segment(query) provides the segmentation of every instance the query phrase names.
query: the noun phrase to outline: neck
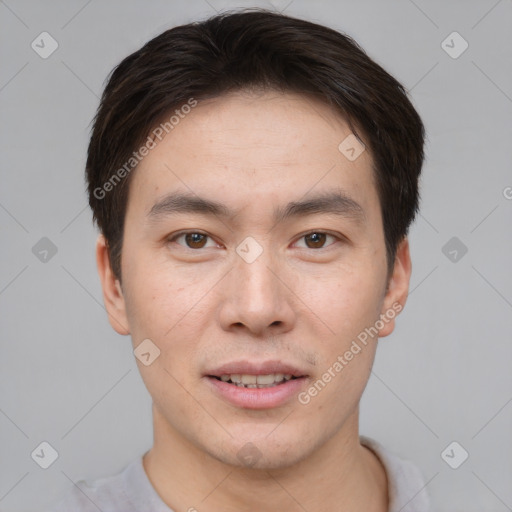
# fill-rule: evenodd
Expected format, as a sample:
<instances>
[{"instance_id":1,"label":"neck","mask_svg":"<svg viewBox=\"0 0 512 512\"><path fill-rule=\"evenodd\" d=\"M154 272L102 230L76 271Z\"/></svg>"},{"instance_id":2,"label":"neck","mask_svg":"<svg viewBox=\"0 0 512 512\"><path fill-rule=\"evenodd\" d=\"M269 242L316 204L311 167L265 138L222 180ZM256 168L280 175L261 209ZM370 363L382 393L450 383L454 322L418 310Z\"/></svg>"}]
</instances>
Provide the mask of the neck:
<instances>
[{"instance_id":1,"label":"neck","mask_svg":"<svg viewBox=\"0 0 512 512\"><path fill-rule=\"evenodd\" d=\"M186 510L205 512L224 511L248 512L252 511L269 512L278 510L318 512L322 510L364 510L368 512L388 512L387 480L385 470L373 452L359 443L357 409L338 432L322 446L318 447L312 454L292 466L268 469L240 468L223 462L213 457L172 428L157 409L153 406L154 434L154 446L144 457L143 462L148 478L163 501L176 512Z\"/></svg>"}]
</instances>

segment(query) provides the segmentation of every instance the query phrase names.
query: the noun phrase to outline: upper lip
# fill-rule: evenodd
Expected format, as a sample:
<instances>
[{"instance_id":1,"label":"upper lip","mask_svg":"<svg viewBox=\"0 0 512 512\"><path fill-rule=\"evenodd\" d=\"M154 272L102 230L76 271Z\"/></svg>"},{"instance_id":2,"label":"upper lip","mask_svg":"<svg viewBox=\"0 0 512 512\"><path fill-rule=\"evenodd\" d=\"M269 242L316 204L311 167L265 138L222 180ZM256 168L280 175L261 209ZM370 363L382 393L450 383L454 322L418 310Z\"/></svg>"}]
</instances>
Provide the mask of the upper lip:
<instances>
[{"instance_id":1,"label":"upper lip","mask_svg":"<svg viewBox=\"0 0 512 512\"><path fill-rule=\"evenodd\" d=\"M306 373L295 366L287 363L275 360L261 362L237 361L226 363L216 368L207 371L204 375L219 377L223 375L231 375L235 374L250 375L286 374L291 374L292 376L299 377L307 376Z\"/></svg>"}]
</instances>

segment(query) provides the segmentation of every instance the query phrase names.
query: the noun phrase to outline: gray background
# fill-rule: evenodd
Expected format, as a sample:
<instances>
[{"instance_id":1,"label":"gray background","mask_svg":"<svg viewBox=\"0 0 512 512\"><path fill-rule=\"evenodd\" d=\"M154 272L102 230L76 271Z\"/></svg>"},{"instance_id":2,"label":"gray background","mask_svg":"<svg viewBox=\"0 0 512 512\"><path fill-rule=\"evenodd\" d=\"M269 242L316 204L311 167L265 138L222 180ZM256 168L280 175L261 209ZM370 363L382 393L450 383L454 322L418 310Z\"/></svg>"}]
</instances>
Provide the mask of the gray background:
<instances>
[{"instance_id":1,"label":"gray background","mask_svg":"<svg viewBox=\"0 0 512 512\"><path fill-rule=\"evenodd\" d=\"M512 172L512 4L511 0L451 1L324 1L226 2L221 0L157 1L75 1L47 2L0 0L0 109L2 118L0 212L1 246L0 286L1 336L0 379L0 510L22 511L45 507L79 479L112 475L152 444L150 400L137 370L129 338L116 335L107 322L94 260L95 231L86 201L83 173L89 128L106 75L122 58L165 29L236 6L263 6L329 25L354 37L367 52L407 87L428 131L427 159L422 180L422 210L410 233L413 267L410 297L393 336L381 340L373 373L362 401L361 433L375 438L397 454L415 461L424 474L435 511L496 512L512 510L512 270ZM45 471L32 460L31 453L44 440L58 450L59 458ZM440 454L454 440L470 454L458 469L450 468ZM60 47L44 60L30 46L42 31L49 32ZM444 50L441 43L455 30L470 44L467 50L455 59ZM49 238L58 250L43 261L31 250L43 236ZM461 50L461 40L448 40L452 53ZM456 462L462 452L458 446L450 458ZM442 247L454 236L459 246Z\"/></svg>"}]
</instances>

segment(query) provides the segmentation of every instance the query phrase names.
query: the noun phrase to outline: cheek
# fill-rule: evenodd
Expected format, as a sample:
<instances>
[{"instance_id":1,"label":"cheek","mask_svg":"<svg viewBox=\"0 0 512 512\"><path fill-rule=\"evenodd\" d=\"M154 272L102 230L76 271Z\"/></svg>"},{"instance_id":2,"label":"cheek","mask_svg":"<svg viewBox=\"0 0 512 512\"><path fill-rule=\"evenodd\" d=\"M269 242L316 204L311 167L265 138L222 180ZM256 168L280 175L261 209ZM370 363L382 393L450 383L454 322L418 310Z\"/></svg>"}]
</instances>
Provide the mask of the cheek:
<instances>
[{"instance_id":1,"label":"cheek","mask_svg":"<svg viewBox=\"0 0 512 512\"><path fill-rule=\"evenodd\" d=\"M326 424L338 425L344 422L347 416L356 409L368 381L375 356L376 344L372 342L364 344L355 339L342 340L338 338L332 343L317 366L317 373L300 398L302 404L309 402L306 406L310 412L323 412L322 421Z\"/></svg>"},{"instance_id":2,"label":"cheek","mask_svg":"<svg viewBox=\"0 0 512 512\"><path fill-rule=\"evenodd\" d=\"M140 372L148 388L159 395L163 382L167 390L174 390L174 398L178 402L180 387L173 377L184 383L195 377L191 363L197 359L198 341L202 333L206 332L212 320L210 295L204 295L216 282L214 276L198 277L197 272L193 274L162 266L157 263L143 265L143 257L133 253L131 265L126 265L131 271L126 275L129 286L126 303L134 348L145 339L149 339L160 349L160 356L149 366L139 365Z\"/></svg>"},{"instance_id":3,"label":"cheek","mask_svg":"<svg viewBox=\"0 0 512 512\"><path fill-rule=\"evenodd\" d=\"M324 331L338 341L336 345L338 349L342 348L367 327L374 324L379 315L381 304L381 298L378 292L380 277L374 274L371 268L366 268L365 271L358 272L342 269L338 272L329 271L329 276L299 279L300 284L297 293L318 317L320 321L330 328Z\"/></svg>"},{"instance_id":4,"label":"cheek","mask_svg":"<svg viewBox=\"0 0 512 512\"><path fill-rule=\"evenodd\" d=\"M175 336L177 328L181 331L187 323L190 315L195 316L195 311L201 309L201 301L209 284L195 274L183 272L178 268L170 268L168 263L157 261L148 254L132 251L126 262L126 279L128 287L127 300L127 311L132 329L132 338L153 337L163 343L168 339Z\"/></svg>"},{"instance_id":5,"label":"cheek","mask_svg":"<svg viewBox=\"0 0 512 512\"><path fill-rule=\"evenodd\" d=\"M333 408L333 412L350 409L356 405L369 377L375 354L377 338L368 335L369 330L379 317L381 299L374 283L378 281L378 277L370 272L364 277L346 272L338 279L310 280L308 304L312 304L312 310L329 329L323 330L324 334L319 339L318 352L319 358L316 378L320 380L316 386L317 390L312 392L323 396L316 402Z\"/></svg>"}]
</instances>

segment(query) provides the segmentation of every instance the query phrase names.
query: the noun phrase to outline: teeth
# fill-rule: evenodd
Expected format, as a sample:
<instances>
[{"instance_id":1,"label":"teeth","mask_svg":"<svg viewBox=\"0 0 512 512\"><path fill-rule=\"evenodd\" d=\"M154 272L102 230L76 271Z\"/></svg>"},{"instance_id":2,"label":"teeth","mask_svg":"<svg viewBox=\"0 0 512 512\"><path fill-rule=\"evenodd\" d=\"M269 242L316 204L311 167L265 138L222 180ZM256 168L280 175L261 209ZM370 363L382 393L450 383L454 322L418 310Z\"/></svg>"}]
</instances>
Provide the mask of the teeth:
<instances>
[{"instance_id":1,"label":"teeth","mask_svg":"<svg viewBox=\"0 0 512 512\"><path fill-rule=\"evenodd\" d=\"M275 381L274 375L272 374L268 374L270 375L260 375L256 376L257 385L258 384L273 384Z\"/></svg>"},{"instance_id":2,"label":"teeth","mask_svg":"<svg viewBox=\"0 0 512 512\"><path fill-rule=\"evenodd\" d=\"M272 387L284 381L288 381L292 378L292 374L286 374L278 373L276 374L259 375L237 374L226 374L220 376L220 380L224 382L230 382L240 387L251 388L257 388Z\"/></svg>"},{"instance_id":3,"label":"teeth","mask_svg":"<svg viewBox=\"0 0 512 512\"><path fill-rule=\"evenodd\" d=\"M246 385L251 384L256 384L257 382L257 376L253 375L242 375L241 378L241 382Z\"/></svg>"}]
</instances>

